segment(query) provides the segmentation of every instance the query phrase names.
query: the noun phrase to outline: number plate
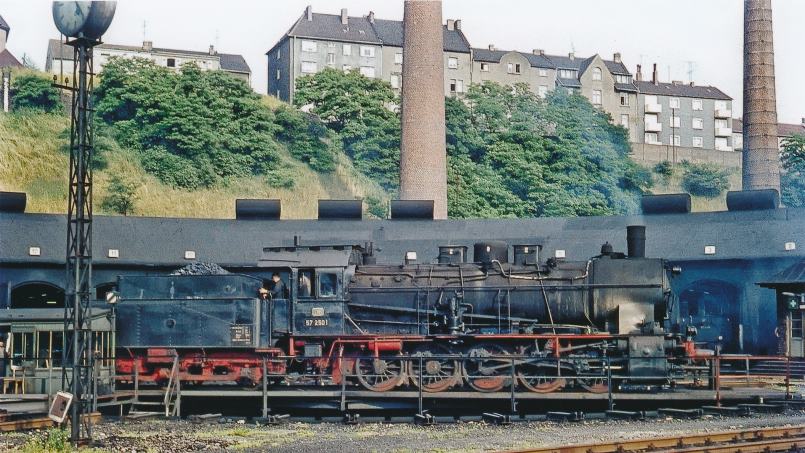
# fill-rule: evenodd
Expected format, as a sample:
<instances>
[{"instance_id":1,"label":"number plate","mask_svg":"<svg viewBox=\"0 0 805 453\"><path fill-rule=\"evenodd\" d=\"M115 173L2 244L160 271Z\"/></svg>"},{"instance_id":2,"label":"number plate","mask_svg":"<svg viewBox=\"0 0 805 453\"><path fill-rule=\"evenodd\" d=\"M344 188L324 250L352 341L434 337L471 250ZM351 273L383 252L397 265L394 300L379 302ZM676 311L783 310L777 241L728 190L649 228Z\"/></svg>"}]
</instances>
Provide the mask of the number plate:
<instances>
[{"instance_id":1,"label":"number plate","mask_svg":"<svg viewBox=\"0 0 805 453\"><path fill-rule=\"evenodd\" d=\"M330 321L326 318L322 318L314 319L309 318L304 320L304 325L307 327L323 327L328 325L328 321Z\"/></svg>"}]
</instances>

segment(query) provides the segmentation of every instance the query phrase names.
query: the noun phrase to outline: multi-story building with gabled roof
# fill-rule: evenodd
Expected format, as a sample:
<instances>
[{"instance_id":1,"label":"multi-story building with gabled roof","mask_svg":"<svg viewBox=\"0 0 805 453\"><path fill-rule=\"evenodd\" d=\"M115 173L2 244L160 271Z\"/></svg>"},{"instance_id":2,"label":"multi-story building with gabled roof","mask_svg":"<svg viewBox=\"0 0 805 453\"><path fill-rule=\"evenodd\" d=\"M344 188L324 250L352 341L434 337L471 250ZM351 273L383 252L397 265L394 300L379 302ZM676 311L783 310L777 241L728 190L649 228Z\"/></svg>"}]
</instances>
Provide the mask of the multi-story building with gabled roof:
<instances>
[{"instance_id":1,"label":"multi-story building with gabled roof","mask_svg":"<svg viewBox=\"0 0 805 453\"><path fill-rule=\"evenodd\" d=\"M114 57L131 58L143 58L154 61L159 66L178 69L185 63L194 62L201 70L221 70L231 74L251 84L251 70L242 55L220 53L211 45L207 51L194 51L154 47L152 41L144 41L142 46L134 46L104 43L96 47L94 57L96 72L100 72L108 60ZM50 39L48 45L45 71L56 75L63 74L72 75L73 49L56 39Z\"/></svg>"},{"instance_id":2,"label":"multi-story building with gabled roof","mask_svg":"<svg viewBox=\"0 0 805 453\"><path fill-rule=\"evenodd\" d=\"M543 97L553 90L560 89L581 94L612 117L613 122L627 128L637 159L649 163L669 160L673 162L707 160L700 151L733 151L731 118L732 99L716 87L659 81L655 70L650 81L641 81L639 65L636 76L629 71L618 52L610 60L601 56L551 55L540 49L529 52L496 49L492 44L486 48L471 47L461 28L461 21L450 19L444 25L445 95L462 95L470 85L490 81L506 85L525 84L535 93ZM349 16L345 8L338 14L315 14L309 5L300 17L268 52L268 94L292 102L296 78L328 68L359 71L362 75L387 80L396 91L402 86L402 21L379 19L371 12L364 16ZM740 156L720 156L718 161L732 167L740 167Z\"/></svg>"}]
</instances>

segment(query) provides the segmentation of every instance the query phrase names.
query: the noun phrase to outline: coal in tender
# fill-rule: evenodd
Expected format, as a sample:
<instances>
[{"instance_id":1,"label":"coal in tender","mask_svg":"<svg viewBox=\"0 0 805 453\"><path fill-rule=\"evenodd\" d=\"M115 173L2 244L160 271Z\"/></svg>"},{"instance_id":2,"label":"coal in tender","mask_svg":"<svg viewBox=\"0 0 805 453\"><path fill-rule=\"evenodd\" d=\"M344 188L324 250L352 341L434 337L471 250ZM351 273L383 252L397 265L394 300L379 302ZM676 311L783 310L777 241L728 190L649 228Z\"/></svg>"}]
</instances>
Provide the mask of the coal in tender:
<instances>
[{"instance_id":1,"label":"coal in tender","mask_svg":"<svg viewBox=\"0 0 805 453\"><path fill-rule=\"evenodd\" d=\"M194 262L172 272L171 275L216 275L229 274L229 271L214 263Z\"/></svg>"}]
</instances>

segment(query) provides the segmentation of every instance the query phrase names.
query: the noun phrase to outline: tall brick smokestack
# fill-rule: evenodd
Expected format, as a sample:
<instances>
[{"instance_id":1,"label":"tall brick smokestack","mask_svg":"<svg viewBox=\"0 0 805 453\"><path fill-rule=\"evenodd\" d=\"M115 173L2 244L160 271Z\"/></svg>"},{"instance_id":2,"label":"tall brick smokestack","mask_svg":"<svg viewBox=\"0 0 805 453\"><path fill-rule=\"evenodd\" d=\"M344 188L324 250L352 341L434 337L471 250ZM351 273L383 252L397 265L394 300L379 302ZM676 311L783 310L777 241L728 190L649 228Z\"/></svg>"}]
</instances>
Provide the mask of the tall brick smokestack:
<instances>
[{"instance_id":1,"label":"tall brick smokestack","mask_svg":"<svg viewBox=\"0 0 805 453\"><path fill-rule=\"evenodd\" d=\"M404 200L434 200L434 219L447 219L447 195L444 84L442 9L442 0L405 0L403 27L404 33L402 79L402 100L401 104L402 122L400 173L400 198Z\"/></svg>"},{"instance_id":2,"label":"tall brick smokestack","mask_svg":"<svg viewBox=\"0 0 805 453\"><path fill-rule=\"evenodd\" d=\"M777 130L776 98L774 64L771 0L745 0L744 19L744 67L743 90L743 189L747 190L772 188L780 191L780 169Z\"/></svg>"}]
</instances>

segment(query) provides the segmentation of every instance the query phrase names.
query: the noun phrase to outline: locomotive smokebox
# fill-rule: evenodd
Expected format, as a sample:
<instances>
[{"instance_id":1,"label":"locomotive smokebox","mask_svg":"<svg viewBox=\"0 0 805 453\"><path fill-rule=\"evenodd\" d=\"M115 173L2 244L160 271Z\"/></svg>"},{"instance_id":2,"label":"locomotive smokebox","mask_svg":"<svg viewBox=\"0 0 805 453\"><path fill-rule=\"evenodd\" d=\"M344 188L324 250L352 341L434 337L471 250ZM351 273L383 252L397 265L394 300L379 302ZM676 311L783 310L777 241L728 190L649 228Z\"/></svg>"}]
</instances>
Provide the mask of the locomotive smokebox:
<instances>
[{"instance_id":1,"label":"locomotive smokebox","mask_svg":"<svg viewBox=\"0 0 805 453\"><path fill-rule=\"evenodd\" d=\"M513 246L514 258L514 264L522 266L531 265L537 265L539 262L539 252L542 246L534 244L519 244Z\"/></svg>"},{"instance_id":2,"label":"locomotive smokebox","mask_svg":"<svg viewBox=\"0 0 805 453\"><path fill-rule=\"evenodd\" d=\"M439 246L438 264L457 264L466 262L467 250L467 246L449 245L444 246Z\"/></svg>"},{"instance_id":3,"label":"locomotive smokebox","mask_svg":"<svg viewBox=\"0 0 805 453\"><path fill-rule=\"evenodd\" d=\"M646 227L642 225L633 225L631 226L627 226L627 249L628 257L633 258L645 258L645 235Z\"/></svg>"},{"instance_id":4,"label":"locomotive smokebox","mask_svg":"<svg viewBox=\"0 0 805 453\"><path fill-rule=\"evenodd\" d=\"M474 253L473 257L475 263L490 264L494 261L498 261L501 263L508 263L508 246L506 242L500 241L487 241L474 244Z\"/></svg>"}]
</instances>

